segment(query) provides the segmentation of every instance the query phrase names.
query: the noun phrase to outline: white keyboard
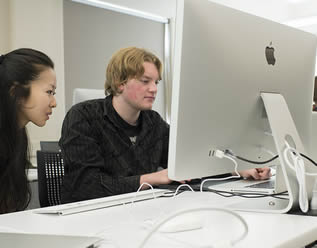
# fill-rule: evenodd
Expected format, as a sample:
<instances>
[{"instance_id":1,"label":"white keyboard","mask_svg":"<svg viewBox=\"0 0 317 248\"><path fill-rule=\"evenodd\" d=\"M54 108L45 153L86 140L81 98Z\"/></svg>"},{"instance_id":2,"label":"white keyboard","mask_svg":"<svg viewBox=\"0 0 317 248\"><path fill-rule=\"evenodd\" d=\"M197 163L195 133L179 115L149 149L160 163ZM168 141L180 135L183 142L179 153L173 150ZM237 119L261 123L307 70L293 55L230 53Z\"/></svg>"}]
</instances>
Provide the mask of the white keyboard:
<instances>
[{"instance_id":1,"label":"white keyboard","mask_svg":"<svg viewBox=\"0 0 317 248\"><path fill-rule=\"evenodd\" d=\"M271 180L267 181L251 185L245 187L248 188L258 188L273 189L275 188L275 180Z\"/></svg>"},{"instance_id":2,"label":"white keyboard","mask_svg":"<svg viewBox=\"0 0 317 248\"><path fill-rule=\"evenodd\" d=\"M120 205L134 202L143 200L152 199L159 197L170 191L163 189L152 189L154 190L148 189L150 190L145 190L137 192L130 193L112 196L83 201L54 206L50 207L36 209L32 211L36 213L47 214L51 214L66 215L95 210L108 207Z\"/></svg>"}]
</instances>

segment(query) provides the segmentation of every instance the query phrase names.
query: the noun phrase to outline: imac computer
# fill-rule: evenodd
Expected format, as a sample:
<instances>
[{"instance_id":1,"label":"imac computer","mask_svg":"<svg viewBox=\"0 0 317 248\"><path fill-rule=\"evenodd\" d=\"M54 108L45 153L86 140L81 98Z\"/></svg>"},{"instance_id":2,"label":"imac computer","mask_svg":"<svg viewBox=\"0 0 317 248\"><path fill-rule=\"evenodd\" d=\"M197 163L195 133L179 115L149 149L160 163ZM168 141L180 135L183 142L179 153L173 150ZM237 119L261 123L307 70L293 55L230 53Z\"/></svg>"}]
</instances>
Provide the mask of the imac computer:
<instances>
[{"instance_id":1,"label":"imac computer","mask_svg":"<svg viewBox=\"0 0 317 248\"><path fill-rule=\"evenodd\" d=\"M256 161L265 161L278 154L276 173L277 192L288 191L290 199L287 205L274 209L278 212L286 212L298 204L299 191L294 170L285 164L282 155L286 140L300 152L308 156L311 132L311 119L313 92L313 81L315 70L316 46L317 40L314 35L268 20L205 0L178 0L177 5L173 83L168 170L169 179L184 180L192 178L198 178L232 172L234 168L232 161L213 156L215 150L231 150L234 154ZM260 166L238 161L238 171ZM311 176L307 178L307 191L310 198L315 177ZM305 161L306 171L313 173L317 170L315 166Z\"/></svg>"}]
</instances>

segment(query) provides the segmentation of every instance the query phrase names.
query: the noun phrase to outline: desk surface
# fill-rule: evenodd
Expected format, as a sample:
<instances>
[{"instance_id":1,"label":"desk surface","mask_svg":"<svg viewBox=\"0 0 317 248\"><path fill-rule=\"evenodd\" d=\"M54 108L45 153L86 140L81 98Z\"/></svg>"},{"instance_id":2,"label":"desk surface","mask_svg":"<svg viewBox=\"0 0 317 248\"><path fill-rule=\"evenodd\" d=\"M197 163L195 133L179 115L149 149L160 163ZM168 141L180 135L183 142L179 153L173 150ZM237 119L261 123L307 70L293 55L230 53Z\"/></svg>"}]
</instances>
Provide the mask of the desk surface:
<instances>
[{"instance_id":1,"label":"desk surface","mask_svg":"<svg viewBox=\"0 0 317 248\"><path fill-rule=\"evenodd\" d=\"M146 235L153 227L153 223L155 223L168 214L180 209L206 206L210 206L211 202L215 202L215 207L220 207L224 200L219 196L208 193L201 193L185 192L174 198L161 198L112 207L65 216L42 214L35 213L31 210L8 214L0 215L0 231L18 231L51 234L76 235L97 235L105 238L105 242L101 248L112 247L138 247ZM316 240L317 234L317 217L301 216L285 214L256 213L248 212L236 212L244 218L249 228L249 232L245 239L238 243L235 247L288 247L302 247ZM232 219L221 218L215 217L208 222L216 227L222 224L227 231L222 233L223 238L230 239L230 235L234 235L237 230L232 229ZM150 247L168 247L168 245L163 246L159 242L167 241L158 236L154 236ZM196 235L195 233L183 232L184 237L191 235ZM201 242L200 239L194 236L194 240ZM179 247L174 245L171 247Z\"/></svg>"}]
</instances>

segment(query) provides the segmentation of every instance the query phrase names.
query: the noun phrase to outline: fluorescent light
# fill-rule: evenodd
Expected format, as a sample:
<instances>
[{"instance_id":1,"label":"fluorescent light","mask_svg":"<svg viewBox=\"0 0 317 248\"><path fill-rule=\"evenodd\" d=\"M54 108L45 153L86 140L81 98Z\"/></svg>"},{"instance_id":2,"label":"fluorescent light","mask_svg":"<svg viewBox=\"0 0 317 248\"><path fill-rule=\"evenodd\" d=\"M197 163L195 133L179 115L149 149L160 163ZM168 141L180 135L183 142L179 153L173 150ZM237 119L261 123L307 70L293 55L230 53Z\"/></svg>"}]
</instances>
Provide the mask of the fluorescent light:
<instances>
[{"instance_id":1,"label":"fluorescent light","mask_svg":"<svg viewBox=\"0 0 317 248\"><path fill-rule=\"evenodd\" d=\"M284 24L297 28L305 27L310 26L316 24L317 24L317 16L312 16L308 17L302 18L291 20L292 21L283 22Z\"/></svg>"},{"instance_id":2,"label":"fluorescent light","mask_svg":"<svg viewBox=\"0 0 317 248\"><path fill-rule=\"evenodd\" d=\"M169 23L169 19L165 17L163 17L145 12L125 7L119 5L113 4L98 0L73 0L71 1L76 2L96 7L114 11L139 17L162 23Z\"/></svg>"}]
</instances>

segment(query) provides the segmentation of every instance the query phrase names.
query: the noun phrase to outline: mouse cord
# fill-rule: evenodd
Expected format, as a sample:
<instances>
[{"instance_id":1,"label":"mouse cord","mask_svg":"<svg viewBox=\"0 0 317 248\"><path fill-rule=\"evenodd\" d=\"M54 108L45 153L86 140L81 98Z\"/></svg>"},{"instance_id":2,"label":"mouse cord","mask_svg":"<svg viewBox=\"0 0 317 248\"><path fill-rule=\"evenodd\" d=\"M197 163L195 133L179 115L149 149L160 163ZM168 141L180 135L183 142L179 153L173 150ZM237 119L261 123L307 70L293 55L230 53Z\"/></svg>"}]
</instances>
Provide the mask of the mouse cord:
<instances>
[{"instance_id":1,"label":"mouse cord","mask_svg":"<svg viewBox=\"0 0 317 248\"><path fill-rule=\"evenodd\" d=\"M215 211L224 212L237 218L241 222L244 227L244 231L242 235L239 237L228 242L222 243L224 242L218 242L218 246L213 246L214 248L221 247L231 247L236 244L242 240L247 236L248 232L248 226L245 220L238 214L230 210L210 207L199 207L197 208L192 208L178 211L171 214L163 219L154 226L146 236L143 240L139 247L139 248L143 248L147 242L156 231L164 224L177 216L193 212L208 211Z\"/></svg>"}]
</instances>

